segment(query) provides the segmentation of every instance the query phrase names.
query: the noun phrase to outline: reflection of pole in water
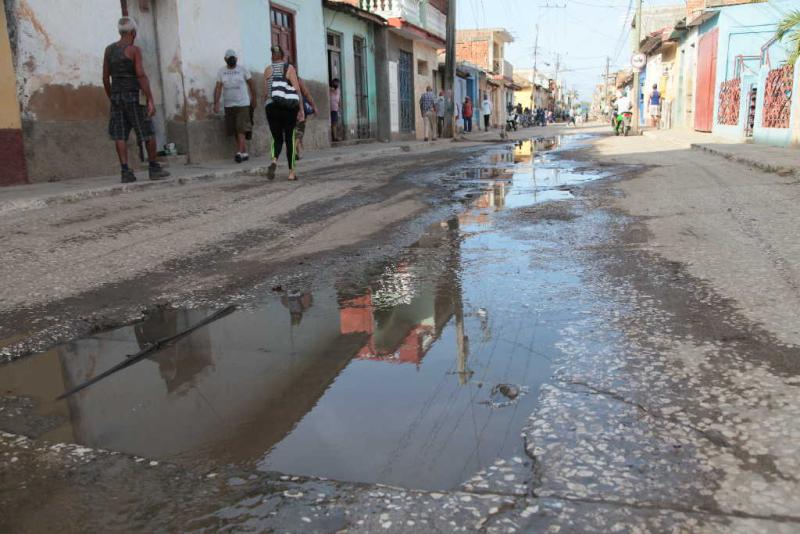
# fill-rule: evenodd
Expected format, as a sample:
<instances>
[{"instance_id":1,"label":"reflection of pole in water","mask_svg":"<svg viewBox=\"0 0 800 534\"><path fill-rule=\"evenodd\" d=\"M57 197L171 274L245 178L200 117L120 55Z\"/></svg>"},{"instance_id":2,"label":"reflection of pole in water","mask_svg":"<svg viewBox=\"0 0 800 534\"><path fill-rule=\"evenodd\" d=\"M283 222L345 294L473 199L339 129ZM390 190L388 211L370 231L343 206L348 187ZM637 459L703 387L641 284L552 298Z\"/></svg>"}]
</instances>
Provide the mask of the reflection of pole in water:
<instances>
[{"instance_id":1,"label":"reflection of pole in water","mask_svg":"<svg viewBox=\"0 0 800 534\"><path fill-rule=\"evenodd\" d=\"M457 369L460 385L466 385L473 372L467 368L469 352L469 341L465 331L462 291L461 283L459 282L455 286L454 300L456 331L457 355Z\"/></svg>"}]
</instances>

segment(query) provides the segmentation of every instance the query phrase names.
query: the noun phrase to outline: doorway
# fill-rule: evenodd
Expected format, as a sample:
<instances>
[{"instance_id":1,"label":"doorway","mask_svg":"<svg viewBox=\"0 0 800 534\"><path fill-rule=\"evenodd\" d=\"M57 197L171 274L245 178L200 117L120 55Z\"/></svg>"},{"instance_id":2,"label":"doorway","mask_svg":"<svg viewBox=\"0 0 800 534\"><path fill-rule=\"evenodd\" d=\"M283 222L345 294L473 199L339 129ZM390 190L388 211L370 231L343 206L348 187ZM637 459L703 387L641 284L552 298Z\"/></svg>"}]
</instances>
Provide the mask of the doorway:
<instances>
[{"instance_id":1,"label":"doorway","mask_svg":"<svg viewBox=\"0 0 800 534\"><path fill-rule=\"evenodd\" d=\"M270 6L271 38L272 45L279 45L283 49L286 61L298 68L296 50L295 27L294 15L291 11L272 5Z\"/></svg>"},{"instance_id":2,"label":"doorway","mask_svg":"<svg viewBox=\"0 0 800 534\"><path fill-rule=\"evenodd\" d=\"M339 79L339 89L340 93L338 115L338 122L332 125L332 141L339 141L345 138L344 134L347 130L346 126L345 111L345 93L343 80L342 53L342 38L341 34L333 32L327 32L327 49L329 80L329 84L335 79Z\"/></svg>"},{"instance_id":3,"label":"doorway","mask_svg":"<svg viewBox=\"0 0 800 534\"><path fill-rule=\"evenodd\" d=\"M400 118L400 131L403 133L409 133L414 131L415 119L413 101L413 58L411 53L399 50L398 73L398 78Z\"/></svg>"},{"instance_id":4,"label":"doorway","mask_svg":"<svg viewBox=\"0 0 800 534\"><path fill-rule=\"evenodd\" d=\"M697 84L695 106L695 114L694 127L696 131L712 132L716 81L717 46L718 38L718 30L716 28L700 38L698 49L697 74Z\"/></svg>"},{"instance_id":5,"label":"doorway","mask_svg":"<svg viewBox=\"0 0 800 534\"><path fill-rule=\"evenodd\" d=\"M368 89L367 85L368 81L368 77L366 59L366 40L362 37L354 36L353 41L355 81L355 94L357 117L357 137L360 139L367 139L371 136L370 127L369 108Z\"/></svg>"},{"instance_id":6,"label":"doorway","mask_svg":"<svg viewBox=\"0 0 800 534\"><path fill-rule=\"evenodd\" d=\"M157 112L152 119L157 147L162 148L167 141L166 128L166 115L159 53L156 3L151 1L139 1L122 3L122 15L134 18L138 24L136 45L141 49L144 69L148 76L155 107Z\"/></svg>"}]
</instances>

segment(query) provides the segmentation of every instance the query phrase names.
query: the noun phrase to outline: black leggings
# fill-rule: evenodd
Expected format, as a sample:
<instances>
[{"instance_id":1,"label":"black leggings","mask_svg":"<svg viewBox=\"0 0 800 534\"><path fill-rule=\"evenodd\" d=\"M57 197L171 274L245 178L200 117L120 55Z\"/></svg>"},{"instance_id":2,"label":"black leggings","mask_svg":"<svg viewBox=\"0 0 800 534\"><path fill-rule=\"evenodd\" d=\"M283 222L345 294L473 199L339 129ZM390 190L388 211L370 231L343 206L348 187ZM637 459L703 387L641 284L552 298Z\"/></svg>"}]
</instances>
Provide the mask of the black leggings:
<instances>
[{"instance_id":1,"label":"black leggings","mask_svg":"<svg viewBox=\"0 0 800 534\"><path fill-rule=\"evenodd\" d=\"M266 115L272 137L271 155L273 159L277 160L281 153L284 143L286 144L286 151L289 170L294 169L295 165L295 133L297 122L297 110L290 110L277 107L269 104L266 108Z\"/></svg>"},{"instance_id":2,"label":"black leggings","mask_svg":"<svg viewBox=\"0 0 800 534\"><path fill-rule=\"evenodd\" d=\"M488 131L490 123L490 115L484 115L484 129Z\"/></svg>"}]
</instances>

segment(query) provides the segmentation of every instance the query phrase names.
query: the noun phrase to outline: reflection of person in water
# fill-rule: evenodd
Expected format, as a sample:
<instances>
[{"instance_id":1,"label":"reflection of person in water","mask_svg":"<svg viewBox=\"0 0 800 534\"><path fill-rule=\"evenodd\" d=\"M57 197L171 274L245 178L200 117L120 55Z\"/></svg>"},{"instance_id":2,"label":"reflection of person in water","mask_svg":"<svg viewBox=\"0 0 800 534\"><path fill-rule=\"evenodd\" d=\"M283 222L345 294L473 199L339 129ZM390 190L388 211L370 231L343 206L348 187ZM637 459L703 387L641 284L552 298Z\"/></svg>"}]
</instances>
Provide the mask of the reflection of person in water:
<instances>
[{"instance_id":1,"label":"reflection of person in water","mask_svg":"<svg viewBox=\"0 0 800 534\"><path fill-rule=\"evenodd\" d=\"M281 302L285 307L289 309L292 326L297 326L301 323L304 312L308 310L313 305L313 298L311 293L302 293L295 291L288 291L281 298Z\"/></svg>"},{"instance_id":2,"label":"reflection of person in water","mask_svg":"<svg viewBox=\"0 0 800 534\"><path fill-rule=\"evenodd\" d=\"M157 363L159 368L159 374L166 384L168 392L172 393L178 390L183 386L190 386L199 372L213 363L211 357L207 329L203 328L194 332L189 336L157 352L148 359ZM187 310L173 310L160 308L148 315L147 319L135 326L134 330L138 346L143 350L164 339L175 335L180 331L192 324L191 312Z\"/></svg>"}]
</instances>

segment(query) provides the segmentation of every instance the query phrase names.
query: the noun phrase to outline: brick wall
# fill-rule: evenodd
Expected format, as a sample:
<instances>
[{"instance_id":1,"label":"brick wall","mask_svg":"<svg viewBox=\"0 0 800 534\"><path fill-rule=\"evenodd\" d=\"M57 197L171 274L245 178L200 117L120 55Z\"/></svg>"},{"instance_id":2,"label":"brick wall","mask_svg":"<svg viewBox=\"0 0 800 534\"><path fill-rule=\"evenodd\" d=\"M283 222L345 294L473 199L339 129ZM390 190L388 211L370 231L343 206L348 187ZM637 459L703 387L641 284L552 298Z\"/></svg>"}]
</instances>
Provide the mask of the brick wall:
<instances>
[{"instance_id":1,"label":"brick wall","mask_svg":"<svg viewBox=\"0 0 800 534\"><path fill-rule=\"evenodd\" d=\"M686 8L687 20L694 16L700 11L705 8L706 0L687 0L686 4Z\"/></svg>"},{"instance_id":2,"label":"brick wall","mask_svg":"<svg viewBox=\"0 0 800 534\"><path fill-rule=\"evenodd\" d=\"M457 43L456 48L456 56L459 61L466 61L485 69L490 69L489 62L489 40L483 41L469 41Z\"/></svg>"}]
</instances>

